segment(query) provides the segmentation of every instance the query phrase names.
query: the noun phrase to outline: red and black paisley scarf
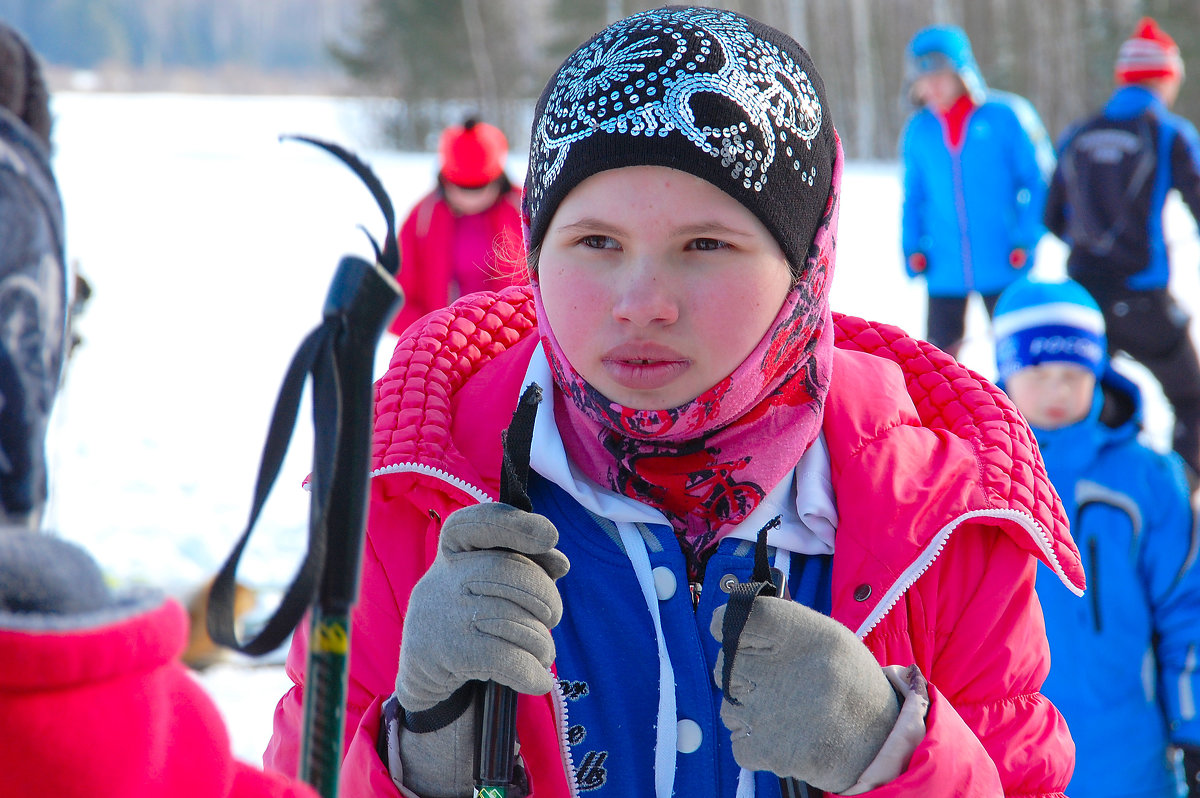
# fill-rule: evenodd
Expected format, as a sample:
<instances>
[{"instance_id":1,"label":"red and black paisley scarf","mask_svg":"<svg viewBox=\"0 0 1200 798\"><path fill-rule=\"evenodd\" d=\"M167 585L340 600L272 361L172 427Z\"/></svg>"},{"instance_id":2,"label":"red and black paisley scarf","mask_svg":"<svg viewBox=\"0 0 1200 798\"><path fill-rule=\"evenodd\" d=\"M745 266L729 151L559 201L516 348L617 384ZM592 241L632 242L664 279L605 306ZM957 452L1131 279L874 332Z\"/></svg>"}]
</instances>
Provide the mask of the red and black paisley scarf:
<instances>
[{"instance_id":1,"label":"red and black paisley scarf","mask_svg":"<svg viewBox=\"0 0 1200 798\"><path fill-rule=\"evenodd\" d=\"M568 362L548 325L541 325L540 336L553 373L555 417L569 458L598 484L657 508L670 519L690 564L742 521L793 468L820 432L831 370L834 335L828 298L831 278L842 165L839 152L825 212L798 283L788 295L770 329L751 354L730 375L685 405L665 410L635 410L612 402L587 383ZM539 319L546 319L536 281L534 291Z\"/></svg>"}]
</instances>

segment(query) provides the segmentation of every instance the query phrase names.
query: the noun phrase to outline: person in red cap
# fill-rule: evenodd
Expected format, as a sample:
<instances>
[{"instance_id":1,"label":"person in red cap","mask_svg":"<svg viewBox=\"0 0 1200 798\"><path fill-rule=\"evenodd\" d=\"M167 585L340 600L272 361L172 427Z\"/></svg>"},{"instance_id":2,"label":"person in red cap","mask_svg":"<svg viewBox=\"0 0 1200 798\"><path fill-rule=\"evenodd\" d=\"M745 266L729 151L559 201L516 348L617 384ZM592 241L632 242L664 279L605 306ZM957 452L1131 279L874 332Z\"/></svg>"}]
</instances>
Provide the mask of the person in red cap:
<instances>
[{"instance_id":1,"label":"person in red cap","mask_svg":"<svg viewBox=\"0 0 1200 798\"><path fill-rule=\"evenodd\" d=\"M1170 189L1177 189L1194 217L1200 219L1200 137L1191 122L1171 112L1184 78L1184 65L1176 42L1149 17L1141 19L1134 33L1119 49L1114 70L1116 89L1100 112L1071 124L1059 144L1060 156L1045 206L1046 227L1070 246L1067 273L1095 297L1105 316L1110 354L1121 350L1147 368L1159 382L1176 415L1173 446L1196 475L1200 470L1200 361L1189 333L1189 316L1169 292L1170 264L1163 223L1165 202Z\"/></svg>"},{"instance_id":2,"label":"person in red cap","mask_svg":"<svg viewBox=\"0 0 1200 798\"><path fill-rule=\"evenodd\" d=\"M472 117L443 131L439 143L439 169L436 187L416 204L402 226L400 240L402 262L400 281L405 293L405 304L390 325L390 331L399 336L412 322L466 294L486 290L496 290L525 281L520 214L521 190L510 182L504 168L509 142L500 129Z\"/></svg>"}]
</instances>

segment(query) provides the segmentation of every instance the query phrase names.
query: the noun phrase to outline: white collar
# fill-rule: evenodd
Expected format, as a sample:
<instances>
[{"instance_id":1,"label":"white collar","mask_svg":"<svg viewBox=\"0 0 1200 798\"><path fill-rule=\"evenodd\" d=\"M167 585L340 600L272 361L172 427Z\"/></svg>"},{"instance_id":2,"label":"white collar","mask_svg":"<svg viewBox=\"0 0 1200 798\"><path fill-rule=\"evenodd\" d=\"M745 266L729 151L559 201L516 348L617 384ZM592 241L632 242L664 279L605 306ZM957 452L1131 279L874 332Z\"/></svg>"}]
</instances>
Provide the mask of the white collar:
<instances>
[{"instance_id":1,"label":"white collar","mask_svg":"<svg viewBox=\"0 0 1200 798\"><path fill-rule=\"evenodd\" d=\"M830 458L822 432L789 475L764 497L757 508L730 533L731 537L754 541L760 528L776 516L781 518L781 526L768 532L768 544L794 553L811 554L832 554L838 517L832 487ZM540 342L530 362L522 387L536 381L544 390L546 395L536 412L530 463L532 469L564 490L589 511L616 522L670 525L665 516L657 509L603 487L582 473L568 458L555 420L551 369Z\"/></svg>"}]
</instances>

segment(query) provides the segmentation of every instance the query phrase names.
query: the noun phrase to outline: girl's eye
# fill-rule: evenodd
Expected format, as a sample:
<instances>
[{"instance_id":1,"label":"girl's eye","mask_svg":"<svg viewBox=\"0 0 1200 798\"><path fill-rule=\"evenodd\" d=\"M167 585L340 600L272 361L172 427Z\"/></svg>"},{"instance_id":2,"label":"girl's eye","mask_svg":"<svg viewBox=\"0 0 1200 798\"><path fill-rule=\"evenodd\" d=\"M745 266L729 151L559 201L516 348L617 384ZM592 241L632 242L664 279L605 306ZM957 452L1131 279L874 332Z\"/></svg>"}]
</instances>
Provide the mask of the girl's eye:
<instances>
[{"instance_id":1,"label":"girl's eye","mask_svg":"<svg viewBox=\"0 0 1200 798\"><path fill-rule=\"evenodd\" d=\"M726 242L717 239L707 238L699 238L690 242L689 248L701 251L713 251L725 248L729 246Z\"/></svg>"},{"instance_id":2,"label":"girl's eye","mask_svg":"<svg viewBox=\"0 0 1200 798\"><path fill-rule=\"evenodd\" d=\"M595 249L612 249L617 248L617 244L615 240L608 236L597 234L585 236L578 241L582 246Z\"/></svg>"}]
</instances>

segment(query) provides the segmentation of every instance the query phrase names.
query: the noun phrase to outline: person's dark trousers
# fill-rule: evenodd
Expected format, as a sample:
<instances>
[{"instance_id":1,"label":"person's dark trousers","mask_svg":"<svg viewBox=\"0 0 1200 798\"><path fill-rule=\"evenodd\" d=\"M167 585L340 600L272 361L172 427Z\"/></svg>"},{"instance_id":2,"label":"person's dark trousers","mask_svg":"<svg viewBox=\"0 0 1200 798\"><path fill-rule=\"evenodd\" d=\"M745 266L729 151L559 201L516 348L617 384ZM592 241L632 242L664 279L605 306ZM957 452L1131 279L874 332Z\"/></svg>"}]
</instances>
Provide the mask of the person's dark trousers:
<instances>
[{"instance_id":1,"label":"person's dark trousers","mask_svg":"<svg viewBox=\"0 0 1200 798\"><path fill-rule=\"evenodd\" d=\"M1176 302L1167 289L1145 291L1113 290L1083 283L1100 305L1105 317L1110 354L1120 350L1147 368L1159 383L1175 414L1173 448L1193 470L1192 479L1200 472L1200 358L1189 334L1190 316Z\"/></svg>"},{"instance_id":2,"label":"person's dark trousers","mask_svg":"<svg viewBox=\"0 0 1200 798\"><path fill-rule=\"evenodd\" d=\"M969 297L950 297L928 296L926 340L956 358L964 339L966 314ZM989 317L993 315L994 309L999 297L998 293L981 296Z\"/></svg>"}]
</instances>

